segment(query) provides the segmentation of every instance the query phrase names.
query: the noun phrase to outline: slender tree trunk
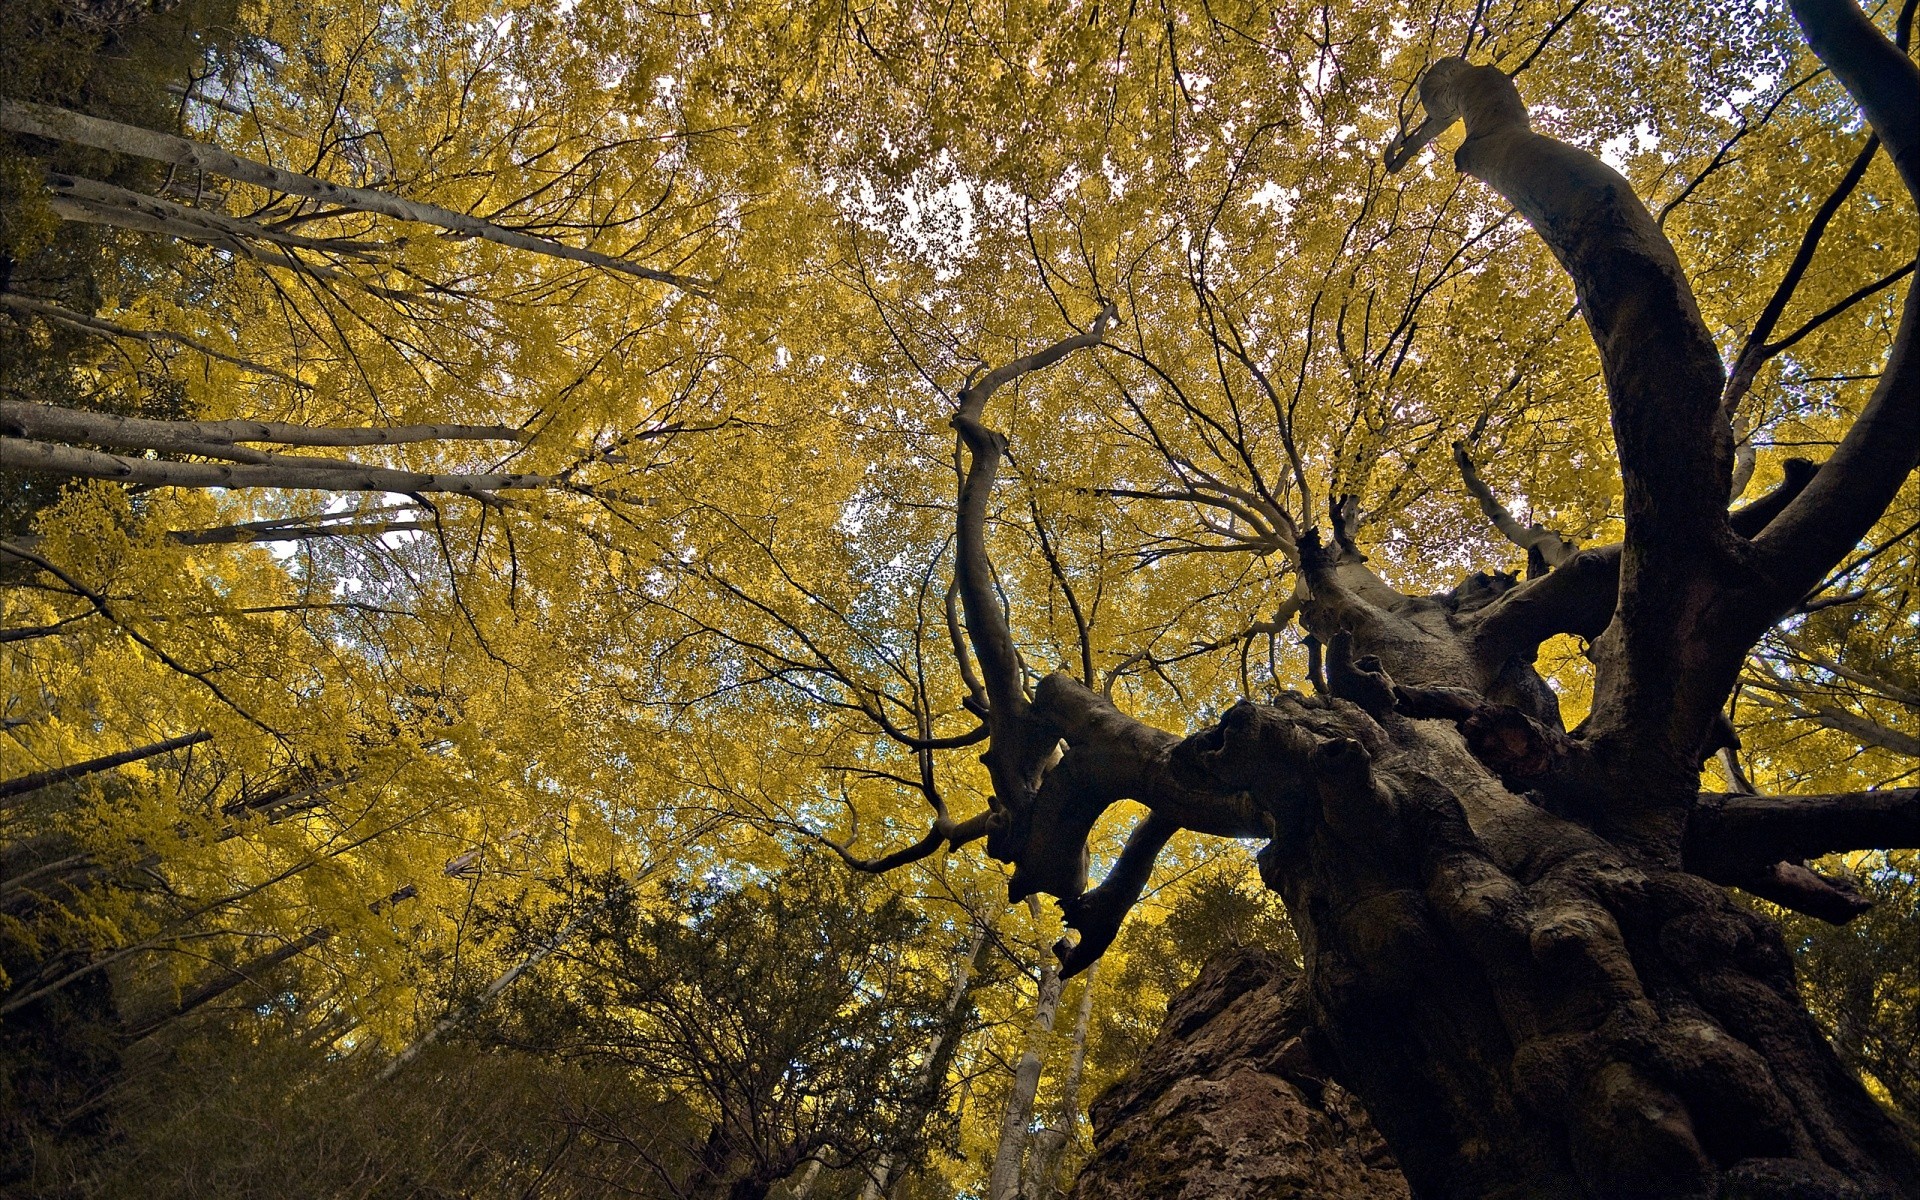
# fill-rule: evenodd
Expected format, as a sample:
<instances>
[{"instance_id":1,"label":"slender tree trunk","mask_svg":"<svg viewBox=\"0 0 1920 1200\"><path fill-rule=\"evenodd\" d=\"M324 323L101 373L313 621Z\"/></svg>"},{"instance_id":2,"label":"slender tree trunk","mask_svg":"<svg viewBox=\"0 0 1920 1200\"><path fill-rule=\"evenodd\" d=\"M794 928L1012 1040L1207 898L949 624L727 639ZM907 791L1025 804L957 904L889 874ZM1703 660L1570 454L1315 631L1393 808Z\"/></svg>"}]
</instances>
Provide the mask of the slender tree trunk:
<instances>
[{"instance_id":1,"label":"slender tree trunk","mask_svg":"<svg viewBox=\"0 0 1920 1200\"><path fill-rule=\"evenodd\" d=\"M1055 960L1049 954L1042 965L1036 1006L1027 1033L1024 1050L1015 1070L1012 1088L1004 1111L1001 1132L990 1176L989 1200L1012 1200L1019 1195L1021 1169L1029 1140L1033 1107L1042 1073L1045 1051L1051 1035L1063 981Z\"/></svg>"},{"instance_id":2,"label":"slender tree trunk","mask_svg":"<svg viewBox=\"0 0 1920 1200\"><path fill-rule=\"evenodd\" d=\"M0 99L0 130L79 144L205 171L280 193L316 199L341 210L374 213L406 221L436 226L461 235L665 283L699 295L707 294L706 282L646 267L621 258L514 231L473 216L371 189L339 185L242 157L204 143L44 105Z\"/></svg>"},{"instance_id":3,"label":"slender tree trunk","mask_svg":"<svg viewBox=\"0 0 1920 1200\"><path fill-rule=\"evenodd\" d=\"M66 782L210 741L212 735L205 732L196 732L133 749L0 782L0 800L5 800Z\"/></svg>"},{"instance_id":4,"label":"slender tree trunk","mask_svg":"<svg viewBox=\"0 0 1920 1200\"><path fill-rule=\"evenodd\" d=\"M918 1101L907 1115L898 1136L899 1140L910 1143L916 1139L941 1095L943 1083L971 1007L969 1003L975 978L984 968L992 947L985 922L975 923L973 937L967 955L960 961L942 1021L928 1049L918 1082ZM881 1200L891 1185L896 1164L896 1152L890 1149L883 1153L861 1189L861 1200Z\"/></svg>"},{"instance_id":5,"label":"slender tree trunk","mask_svg":"<svg viewBox=\"0 0 1920 1200\"><path fill-rule=\"evenodd\" d=\"M176 1003L164 1012L127 1026L125 1035L131 1042L146 1037L173 1021L190 1013L244 984L257 983L275 968L332 938L334 931L331 927L317 927L277 948L259 955L243 963L223 968L182 994ZM368 906L369 911L378 914L418 895L415 885L407 884Z\"/></svg>"},{"instance_id":6,"label":"slender tree trunk","mask_svg":"<svg viewBox=\"0 0 1920 1200\"><path fill-rule=\"evenodd\" d=\"M163 452L206 453L231 450L246 442L308 447L381 446L452 440L526 442L533 436L531 430L515 426L440 424L385 426L314 426L286 422L237 419L200 421L147 419L0 399L0 429L9 435L51 441L81 442Z\"/></svg>"},{"instance_id":7,"label":"slender tree trunk","mask_svg":"<svg viewBox=\"0 0 1920 1200\"><path fill-rule=\"evenodd\" d=\"M807 1200L811 1193L823 1169L822 1161L816 1158L810 1161L806 1169L795 1183L789 1195L789 1200Z\"/></svg>"},{"instance_id":8,"label":"slender tree trunk","mask_svg":"<svg viewBox=\"0 0 1920 1200\"><path fill-rule=\"evenodd\" d=\"M119 455L15 437L0 437L0 467L136 484L198 488L273 488L301 490L447 493L474 496L506 490L538 490L564 487L564 481L548 476L519 473L440 474L416 472L329 460L302 461L292 456L276 456L268 463L213 463L166 461Z\"/></svg>"},{"instance_id":9,"label":"slender tree trunk","mask_svg":"<svg viewBox=\"0 0 1920 1200\"><path fill-rule=\"evenodd\" d=\"M1073 1137L1080 1119L1079 1092L1085 1059L1087 1037L1093 1005L1093 991L1097 964L1085 973L1074 1029L1071 1054L1064 1079L1054 1121L1036 1135L1023 1192L1027 1200L1053 1200L1059 1191L1056 1179L1062 1155Z\"/></svg>"}]
</instances>

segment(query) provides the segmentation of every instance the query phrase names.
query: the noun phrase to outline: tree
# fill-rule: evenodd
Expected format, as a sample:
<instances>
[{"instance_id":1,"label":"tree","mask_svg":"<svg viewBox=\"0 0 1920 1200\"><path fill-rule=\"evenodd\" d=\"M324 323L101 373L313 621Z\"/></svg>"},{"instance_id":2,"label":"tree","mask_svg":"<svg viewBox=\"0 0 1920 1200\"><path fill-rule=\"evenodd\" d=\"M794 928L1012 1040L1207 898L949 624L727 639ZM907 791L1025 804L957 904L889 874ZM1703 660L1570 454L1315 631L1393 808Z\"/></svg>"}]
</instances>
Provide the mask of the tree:
<instances>
[{"instance_id":1,"label":"tree","mask_svg":"<svg viewBox=\"0 0 1920 1200\"><path fill-rule=\"evenodd\" d=\"M1916 1029L1920 972L1912 939L1905 935L1920 897L1912 854L1869 856L1858 875L1862 888L1875 904L1858 919L1841 927L1791 914L1784 923L1788 941L1800 960L1801 977L1812 1009L1840 1053L1873 1081L1878 1091L1891 1101L1911 1131L1920 1125L1920 1030Z\"/></svg>"},{"instance_id":2,"label":"tree","mask_svg":"<svg viewBox=\"0 0 1920 1200\"><path fill-rule=\"evenodd\" d=\"M861 869L937 872L940 852L983 838L1019 897L1056 895L1076 928L1068 971L1106 951L1137 896L1193 862L1201 835L1266 840L1262 872L1292 913L1330 1066L1368 1103L1416 1185L1439 1194L1816 1194L1916 1186L1912 1152L1825 1046L1795 993L1779 936L1725 888L1845 919L1863 899L1805 864L1824 851L1911 842L1916 799L1905 783L1915 427L1910 279L1913 78L1903 11L1893 40L1835 0L1780 11L1562 5L1007 5L957 26L940 7L748 6L694 14L586 0L554 15L274 11L261 53L202 98L193 140L546 238L625 250L644 197L683 196L648 247L700 246L655 266L715 282L711 299L435 234L386 248L289 246L405 298L194 249L179 292L84 316L151 333L204 370L169 372L189 400L120 447L205 460L246 420L305 439L413 425L535 433L529 473L549 479L636 429L718 425L589 486L511 505L215 494L179 472L77 488L39 513L9 595L10 778L56 772L207 731L189 763L158 756L38 794L9 837L92 836L86 858L166 881L150 904L118 887L29 994L210 939L234 965L327 928L341 977L378 980L362 1044L405 1045L443 1016L418 983L458 968L475 893L700 830L685 875L730 862L771 869L812 839ZM315 239L399 238L382 223L238 180L218 207ZM313 809L225 837L228 808L352 778ZM438 475L472 467L473 441L454 439L380 466ZM18 394L18 420L65 421L76 450L108 430ZM410 882L407 933L369 928L370 906ZM1464 120L1458 178L1423 149ZM477 846L484 866L469 892L446 869ZM1717 758L1731 792L1701 793L1701 764ZM76 857L55 839L26 872ZM299 537L285 561L252 542Z\"/></svg>"},{"instance_id":3,"label":"tree","mask_svg":"<svg viewBox=\"0 0 1920 1200\"><path fill-rule=\"evenodd\" d=\"M587 923L556 952L562 969L543 989L521 991L492 1036L523 1051L624 1064L705 1119L697 1142L687 1145L670 1130L619 1127L594 1130L602 1141L620 1140L653 1170L667 1194L692 1200L756 1200L814 1160L836 1169L875 1167L884 1153L908 1161L921 1151L926 1109L938 1108L946 1077L923 1078L911 1057L944 1016L943 988L898 956L897 949L924 931L924 924L902 899L813 855L760 882L706 887L648 907L619 879L595 881L577 899Z\"/></svg>"},{"instance_id":4,"label":"tree","mask_svg":"<svg viewBox=\"0 0 1920 1200\"><path fill-rule=\"evenodd\" d=\"M1366 1102L1417 1190L1438 1195L1835 1195L1920 1187L1920 1158L1835 1057L1798 999L1779 934L1716 885L1738 884L1791 905L1818 908L1832 886L1798 864L1830 851L1907 844L1920 829L1920 792L1792 797L1701 796L1698 770L1728 739L1721 710L1753 645L1850 554L1896 497L1920 457L1920 315L1912 299L1876 389L1828 460L1729 514L1734 455L1724 367L1673 247L1623 177L1595 156L1530 129L1527 109L1506 72L1444 57L1421 74L1425 121L1387 152L1393 170L1458 121L1467 127L1455 164L1512 202L1571 276L1600 357L1624 487L1622 543L1548 558L1528 581L1480 575L1439 596L1408 595L1386 584L1359 549L1353 500L1335 496L1325 531L1287 493L1236 488L1193 467L1178 489L1231 515L1227 536L1277 541L1300 579L1298 614L1327 655L1313 694L1242 700L1213 724L1182 738L1131 717L1084 680L1056 671L1030 687L988 555L988 511L1010 439L986 421L998 390L1105 340L1117 309L1109 302L1083 331L969 379L952 422L969 456L958 499L955 571L993 789L988 808L957 821L939 804L924 853L984 838L990 855L1012 864L1011 897L1058 896L1080 938L1060 951L1070 972L1102 953L1175 830L1270 839L1260 865L1300 930L1318 1027L1340 1077ZM1804 0L1794 12L1815 52L1860 104L1911 192L1920 191L1920 69L1850 3ZM1592 640L1593 710L1572 733L1533 664L1544 641L1568 633ZM1106 808L1125 798L1149 808L1101 885L1087 891L1087 837Z\"/></svg>"}]
</instances>

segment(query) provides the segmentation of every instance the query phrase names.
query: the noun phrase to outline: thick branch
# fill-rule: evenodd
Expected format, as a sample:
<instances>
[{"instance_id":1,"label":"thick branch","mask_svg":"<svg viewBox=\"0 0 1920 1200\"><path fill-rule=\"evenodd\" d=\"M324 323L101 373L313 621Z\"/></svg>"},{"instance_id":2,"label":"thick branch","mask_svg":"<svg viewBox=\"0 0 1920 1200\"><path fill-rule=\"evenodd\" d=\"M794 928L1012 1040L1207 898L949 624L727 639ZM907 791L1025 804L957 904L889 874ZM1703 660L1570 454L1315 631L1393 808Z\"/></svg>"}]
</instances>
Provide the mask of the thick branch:
<instances>
[{"instance_id":1,"label":"thick branch","mask_svg":"<svg viewBox=\"0 0 1920 1200\"><path fill-rule=\"evenodd\" d=\"M962 390L952 424L967 447L971 460L961 486L958 509L957 587L969 637L984 680L996 736L1002 734L1002 722L1022 718L1028 705L1014 640L993 586L993 573L985 542L986 515L994 482L1007 445L1004 436L980 423L985 405L997 389L1023 375L1050 366L1075 350L1099 345L1116 309L1109 303L1086 332L1059 341L1041 351L996 368Z\"/></svg>"},{"instance_id":2,"label":"thick branch","mask_svg":"<svg viewBox=\"0 0 1920 1200\"><path fill-rule=\"evenodd\" d=\"M70 215L98 223L117 224L121 215L137 218L139 227L167 230L189 240L207 242L248 254L251 243L268 243L285 250L300 249L372 262L379 247L345 239L315 239L207 209L182 205L164 199L82 177L55 173L46 177L55 210L68 217L70 207L82 211Z\"/></svg>"},{"instance_id":3,"label":"thick branch","mask_svg":"<svg viewBox=\"0 0 1920 1200\"><path fill-rule=\"evenodd\" d=\"M1070 943L1063 939L1055 948L1063 978L1070 978L1092 965L1111 945L1127 913L1138 900L1150 878L1157 856L1180 826L1174 820L1151 813L1134 827L1122 852L1099 887L1061 903L1067 925L1078 933L1078 939Z\"/></svg>"},{"instance_id":4,"label":"thick branch","mask_svg":"<svg viewBox=\"0 0 1920 1200\"><path fill-rule=\"evenodd\" d=\"M20 796L58 784L210 741L212 734L203 731L168 739L156 743L0 782L0 800Z\"/></svg>"},{"instance_id":5,"label":"thick branch","mask_svg":"<svg viewBox=\"0 0 1920 1200\"><path fill-rule=\"evenodd\" d=\"M1803 714L1823 726L1850 735L1864 745L1870 745L1909 757L1920 759L1920 738L1889 727L1867 717L1825 705L1814 705Z\"/></svg>"},{"instance_id":6,"label":"thick branch","mask_svg":"<svg viewBox=\"0 0 1920 1200\"><path fill-rule=\"evenodd\" d=\"M981 424L985 405L997 389L1025 374L1052 365L1075 350L1099 345L1116 310L1109 302L1087 330L993 370L960 391L958 409L951 422L971 457L958 496L955 568L955 586L987 703L986 724L990 731L989 747L982 758L994 785L987 845L991 855L1016 864L1016 879L1022 866L1032 860L1026 854L1034 797L1059 738L1045 723L1032 720L1019 653L1000 600L986 544L986 523L993 485L1007 445L1004 435ZM956 645L965 675L965 652Z\"/></svg>"},{"instance_id":7,"label":"thick branch","mask_svg":"<svg viewBox=\"0 0 1920 1200\"><path fill-rule=\"evenodd\" d=\"M1720 608L1728 581L1738 575L1739 551L1725 512L1732 471L1732 435L1720 408L1726 373L1673 248L1623 176L1591 154L1531 131L1525 106L1507 75L1455 58L1434 63L1420 83L1428 118L1414 142L1464 117L1468 135L1454 158L1459 169L1488 183L1524 214L1569 274L1600 355L1623 482L1625 527L1615 617L1596 649L1595 699L1586 730L1600 770L1642 780L1647 803L1660 807L1682 803L1692 782L1693 755L1737 674L1746 644ZM1404 161L1408 149L1398 147L1392 161Z\"/></svg>"},{"instance_id":8,"label":"thick branch","mask_svg":"<svg viewBox=\"0 0 1920 1200\"><path fill-rule=\"evenodd\" d=\"M1738 876L1714 877L1716 882L1740 888L1782 907L1837 925L1843 925L1872 908L1872 902L1847 882L1822 875L1801 864L1783 861Z\"/></svg>"},{"instance_id":9,"label":"thick branch","mask_svg":"<svg viewBox=\"0 0 1920 1200\"><path fill-rule=\"evenodd\" d=\"M1920 70L1906 52L1887 38L1852 0L1793 0L1791 8L1815 55L1833 72L1860 106L1911 193L1920 199Z\"/></svg>"},{"instance_id":10,"label":"thick branch","mask_svg":"<svg viewBox=\"0 0 1920 1200\"><path fill-rule=\"evenodd\" d=\"M1920 848L1920 789L1891 789L1865 792L1787 797L1701 793L1689 817L1682 858L1687 870L1711 877L1756 869L1781 861L1798 862L1828 854L1859 850Z\"/></svg>"},{"instance_id":11,"label":"thick branch","mask_svg":"<svg viewBox=\"0 0 1920 1200\"><path fill-rule=\"evenodd\" d=\"M1413 140L1430 139L1455 119L1465 119L1468 135L1454 158L1459 169L1486 182L1518 208L1553 251L1572 279L1603 362L1625 486L1627 545L1665 545L1695 555L1713 548L1724 528L1732 443L1719 411L1725 372L1681 266L1669 242L1623 176L1592 155L1530 130L1526 109L1510 79L1496 68L1472 66L1460 59L1443 59L1428 69L1419 87L1429 117Z\"/></svg>"},{"instance_id":12,"label":"thick branch","mask_svg":"<svg viewBox=\"0 0 1920 1200\"><path fill-rule=\"evenodd\" d=\"M1910 288L1890 357L1868 402L1822 471L1755 543L1773 588L1764 605L1775 613L1791 607L1872 528L1920 460L1920 297ZM1920 67L1889 41L1850 0L1796 0L1793 9L1813 49L1859 103L1912 194L1920 198Z\"/></svg>"},{"instance_id":13,"label":"thick branch","mask_svg":"<svg viewBox=\"0 0 1920 1200\"><path fill-rule=\"evenodd\" d=\"M1480 610L1474 620L1474 635L1484 660L1499 662L1514 654L1529 654L1553 635L1568 634L1593 642L1612 621L1617 604L1622 545L1614 544L1577 552L1546 577L1527 581ZM1728 522L1735 535L1754 538L1807 486L1821 468L1807 459L1793 458L1782 463L1783 480L1775 489L1749 504L1728 513Z\"/></svg>"}]
</instances>

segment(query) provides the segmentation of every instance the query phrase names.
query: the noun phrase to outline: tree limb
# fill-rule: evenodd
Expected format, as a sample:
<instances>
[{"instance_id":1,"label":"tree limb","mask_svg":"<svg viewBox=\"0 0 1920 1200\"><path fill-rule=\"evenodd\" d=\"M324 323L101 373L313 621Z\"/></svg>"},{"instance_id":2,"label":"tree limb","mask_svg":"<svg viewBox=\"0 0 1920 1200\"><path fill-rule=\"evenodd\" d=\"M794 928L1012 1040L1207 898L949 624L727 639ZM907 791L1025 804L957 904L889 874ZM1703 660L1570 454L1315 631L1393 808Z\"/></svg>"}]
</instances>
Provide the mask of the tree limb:
<instances>
[{"instance_id":1,"label":"tree limb","mask_svg":"<svg viewBox=\"0 0 1920 1200\"><path fill-rule=\"evenodd\" d=\"M1773 589L1762 601L1767 610L1782 611L1794 604L1871 529L1920 460L1920 294L1910 289L1889 359L1869 400L1818 476L1754 543ZM1816 55L1834 72L1863 110L1912 195L1920 200L1920 68L1873 25L1851 0L1798 0L1791 6Z\"/></svg>"},{"instance_id":2,"label":"tree limb","mask_svg":"<svg viewBox=\"0 0 1920 1200\"><path fill-rule=\"evenodd\" d=\"M1689 816L1683 849L1683 862L1688 870L1705 875L1750 870L1782 861L1799 862L1828 854L1859 850L1920 848L1920 789L1889 789L1864 792L1785 797L1710 793L1700 793Z\"/></svg>"},{"instance_id":3,"label":"tree limb","mask_svg":"<svg viewBox=\"0 0 1920 1200\"><path fill-rule=\"evenodd\" d=\"M0 800L23 795L61 783L207 742L213 737L209 732L201 731L164 740L159 742L0 782Z\"/></svg>"},{"instance_id":4,"label":"tree limb","mask_svg":"<svg viewBox=\"0 0 1920 1200\"><path fill-rule=\"evenodd\" d=\"M339 185L238 156L200 142L44 105L0 99L0 129L152 159L219 175L277 192L319 200L347 211L374 213L410 222L433 225L462 235L668 284L702 298L711 298L712 282L644 267L621 258L510 230L479 218L374 190Z\"/></svg>"}]
</instances>

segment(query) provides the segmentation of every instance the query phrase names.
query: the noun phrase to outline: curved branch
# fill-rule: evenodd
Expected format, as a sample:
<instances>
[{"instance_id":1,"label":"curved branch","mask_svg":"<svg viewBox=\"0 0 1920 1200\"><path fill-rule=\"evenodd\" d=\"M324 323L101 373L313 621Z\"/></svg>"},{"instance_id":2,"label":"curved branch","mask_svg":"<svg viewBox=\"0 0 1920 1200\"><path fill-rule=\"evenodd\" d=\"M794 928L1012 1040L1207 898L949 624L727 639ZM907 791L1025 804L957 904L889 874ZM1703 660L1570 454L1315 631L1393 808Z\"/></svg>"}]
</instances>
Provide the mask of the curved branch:
<instances>
[{"instance_id":1,"label":"curved branch","mask_svg":"<svg viewBox=\"0 0 1920 1200\"><path fill-rule=\"evenodd\" d=\"M1725 505L1731 468L1731 438L1719 414L1726 373L1674 250L1624 177L1591 154L1531 131L1526 108L1506 74L1454 58L1434 63L1420 81L1430 138L1457 117L1465 120L1468 135L1454 157L1457 168L1491 185L1529 220L1572 278L1602 359L1623 474L1628 546L1670 546L1696 556L1725 529Z\"/></svg>"},{"instance_id":2,"label":"curved branch","mask_svg":"<svg viewBox=\"0 0 1920 1200\"><path fill-rule=\"evenodd\" d=\"M994 369L959 392L959 409L950 421L972 457L959 490L956 581L969 639L981 669L996 735L1001 733L1001 721L1016 720L1026 713L1027 703L1017 650L993 585L993 573L985 542L986 515L993 485L1007 446L1005 436L980 423L985 405L997 389L1027 373L1046 368L1075 350L1099 345L1116 311L1109 302L1087 331L1061 340L1040 351Z\"/></svg>"},{"instance_id":3,"label":"curved branch","mask_svg":"<svg viewBox=\"0 0 1920 1200\"><path fill-rule=\"evenodd\" d=\"M1576 544L1555 532L1537 524L1523 525L1502 505L1491 489L1481 478L1464 442L1457 440L1452 443L1453 456L1465 487L1477 502L1483 513L1499 532L1528 555L1528 574L1530 578L1543 575L1565 563L1577 549Z\"/></svg>"},{"instance_id":4,"label":"curved branch","mask_svg":"<svg viewBox=\"0 0 1920 1200\"><path fill-rule=\"evenodd\" d=\"M864 873L881 874L907 864L925 859L945 848L956 849L985 835L991 811L983 811L963 821L955 822L940 813L926 836L916 843L885 855L869 859L854 855L844 844L811 830L801 829L805 834L834 851L847 866Z\"/></svg>"},{"instance_id":5,"label":"curved branch","mask_svg":"<svg viewBox=\"0 0 1920 1200\"><path fill-rule=\"evenodd\" d=\"M1920 460L1920 297L1910 289L1890 356L1871 397L1819 475L1755 542L1772 589L1762 602L1767 610L1791 607L1872 528ZM1816 55L1833 71L1861 107L1912 195L1920 199L1920 67L1884 36L1850 0L1795 0L1792 8Z\"/></svg>"},{"instance_id":6,"label":"curved branch","mask_svg":"<svg viewBox=\"0 0 1920 1200\"><path fill-rule=\"evenodd\" d=\"M1072 944L1063 939L1054 948L1063 978L1070 978L1093 964L1111 945L1128 912L1138 900L1150 878L1158 855L1179 827L1176 821L1152 812L1134 827L1119 857L1100 886L1060 904L1068 926L1080 935Z\"/></svg>"},{"instance_id":7,"label":"curved branch","mask_svg":"<svg viewBox=\"0 0 1920 1200\"><path fill-rule=\"evenodd\" d=\"M1513 654L1528 654L1554 635L1568 634L1592 641L1598 638L1612 620L1617 605L1622 546L1617 543L1577 552L1547 576L1528 581L1501 596L1474 615L1474 633L1483 659L1498 662ZM1808 459L1792 458L1782 463L1783 481L1765 496L1728 513L1728 525L1737 536L1758 537L1822 469Z\"/></svg>"}]
</instances>

